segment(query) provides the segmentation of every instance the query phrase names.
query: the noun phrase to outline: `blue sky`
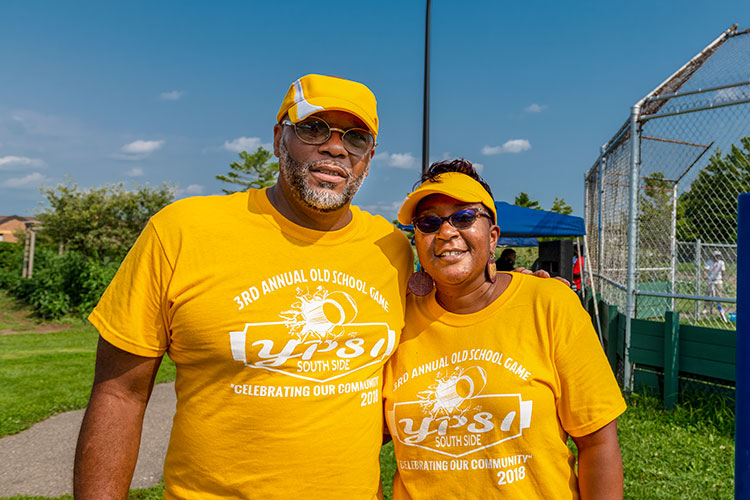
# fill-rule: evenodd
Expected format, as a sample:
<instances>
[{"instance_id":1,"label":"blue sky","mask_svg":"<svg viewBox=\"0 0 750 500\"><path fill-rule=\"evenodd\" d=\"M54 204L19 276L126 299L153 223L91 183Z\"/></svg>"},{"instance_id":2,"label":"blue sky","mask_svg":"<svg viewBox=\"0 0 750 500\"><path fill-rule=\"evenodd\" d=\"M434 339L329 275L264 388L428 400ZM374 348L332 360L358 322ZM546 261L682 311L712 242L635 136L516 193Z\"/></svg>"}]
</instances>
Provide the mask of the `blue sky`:
<instances>
[{"instance_id":1,"label":"blue sky","mask_svg":"<svg viewBox=\"0 0 750 500\"><path fill-rule=\"evenodd\" d=\"M226 172L239 150L271 145L275 113L290 83L302 74L317 73L346 77L366 83L378 98L381 130L371 172L354 203L390 219L418 176L421 160L424 1L329 2L262 2L132 1L124 2L4 0L0 2L0 215L32 215L43 199L38 186L65 182L66 176L85 188L120 181L143 184L177 183L179 196L220 194L222 185L213 176ZM549 209L555 196L564 198L579 216L583 211L583 175L596 159L599 148L627 118L630 106L660 83L732 24L750 28L750 4L747 0L658 2L453 2L434 0L432 7L431 161L462 156L480 165L498 200L511 201L522 190Z\"/></svg>"}]
</instances>

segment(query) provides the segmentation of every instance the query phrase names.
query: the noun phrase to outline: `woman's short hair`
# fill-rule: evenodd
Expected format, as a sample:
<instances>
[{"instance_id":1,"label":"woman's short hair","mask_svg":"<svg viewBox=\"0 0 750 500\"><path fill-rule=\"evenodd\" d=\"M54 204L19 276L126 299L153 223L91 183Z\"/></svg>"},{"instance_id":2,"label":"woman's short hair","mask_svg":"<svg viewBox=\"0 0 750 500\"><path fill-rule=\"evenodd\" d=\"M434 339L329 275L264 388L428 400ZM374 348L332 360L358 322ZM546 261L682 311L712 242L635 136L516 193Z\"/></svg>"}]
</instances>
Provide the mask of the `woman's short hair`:
<instances>
[{"instance_id":1,"label":"woman's short hair","mask_svg":"<svg viewBox=\"0 0 750 500\"><path fill-rule=\"evenodd\" d=\"M437 182L436 178L441 174L452 172L456 172L464 174L479 182L482 186L490 195L493 200L494 198L491 189L487 182L477 173L471 162L465 159L461 158L462 159L446 160L432 163L415 184L414 188L427 181Z\"/></svg>"}]
</instances>

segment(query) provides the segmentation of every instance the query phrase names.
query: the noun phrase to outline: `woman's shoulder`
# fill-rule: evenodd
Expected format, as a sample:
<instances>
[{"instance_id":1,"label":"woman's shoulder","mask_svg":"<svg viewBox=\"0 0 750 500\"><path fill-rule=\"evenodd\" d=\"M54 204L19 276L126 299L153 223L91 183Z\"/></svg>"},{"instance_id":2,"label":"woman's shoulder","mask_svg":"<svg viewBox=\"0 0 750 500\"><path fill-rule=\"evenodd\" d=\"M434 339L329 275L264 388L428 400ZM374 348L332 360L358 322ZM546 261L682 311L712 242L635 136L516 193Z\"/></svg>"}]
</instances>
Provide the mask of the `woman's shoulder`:
<instances>
[{"instance_id":1,"label":"woman's shoulder","mask_svg":"<svg viewBox=\"0 0 750 500\"><path fill-rule=\"evenodd\" d=\"M524 297L531 298L535 300L550 304L571 304L575 303L580 305L580 298L570 286L555 278L542 278L531 275L516 273L512 273L513 279L519 279L519 294Z\"/></svg>"}]
</instances>

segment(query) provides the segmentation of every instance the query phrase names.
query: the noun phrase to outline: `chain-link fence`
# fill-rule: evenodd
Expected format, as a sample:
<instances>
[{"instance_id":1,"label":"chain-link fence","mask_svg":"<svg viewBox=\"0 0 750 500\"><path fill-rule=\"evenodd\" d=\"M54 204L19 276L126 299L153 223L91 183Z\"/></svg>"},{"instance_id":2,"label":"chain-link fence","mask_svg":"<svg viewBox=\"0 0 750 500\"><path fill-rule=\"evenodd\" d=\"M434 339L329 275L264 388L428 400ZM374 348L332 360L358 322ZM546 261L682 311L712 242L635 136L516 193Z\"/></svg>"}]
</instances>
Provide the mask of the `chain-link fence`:
<instances>
[{"instance_id":1,"label":"chain-link fence","mask_svg":"<svg viewBox=\"0 0 750 500\"><path fill-rule=\"evenodd\" d=\"M737 195L750 191L750 29L740 30L735 26L725 32L631 109L630 118L601 149L599 157L585 177L585 214L594 284L605 300L633 318L662 320L666 310L679 311L681 323L735 330L737 279Z\"/></svg>"}]
</instances>

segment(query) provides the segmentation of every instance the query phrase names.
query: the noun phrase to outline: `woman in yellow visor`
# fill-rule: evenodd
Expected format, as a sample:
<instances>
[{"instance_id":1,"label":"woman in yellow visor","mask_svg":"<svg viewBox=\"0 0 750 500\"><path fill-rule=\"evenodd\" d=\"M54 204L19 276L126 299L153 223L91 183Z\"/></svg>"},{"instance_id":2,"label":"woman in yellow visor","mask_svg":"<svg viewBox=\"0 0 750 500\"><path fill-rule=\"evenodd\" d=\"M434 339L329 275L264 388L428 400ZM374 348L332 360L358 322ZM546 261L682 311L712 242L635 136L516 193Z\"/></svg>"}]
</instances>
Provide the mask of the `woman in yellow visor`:
<instances>
[{"instance_id":1,"label":"woman in yellow visor","mask_svg":"<svg viewBox=\"0 0 750 500\"><path fill-rule=\"evenodd\" d=\"M476 498L551 499L622 499L622 463L615 420L627 408L589 319L576 294L562 282L509 272L495 272L494 251L501 229L491 191L467 160L434 163L422 177L421 183L405 200L398 214L399 223L414 225L416 247L421 269L411 277L405 325L398 350L386 365L384 393L386 419L398 465L393 488L393 500ZM566 444L569 435L578 447L577 459Z\"/></svg>"}]
</instances>

